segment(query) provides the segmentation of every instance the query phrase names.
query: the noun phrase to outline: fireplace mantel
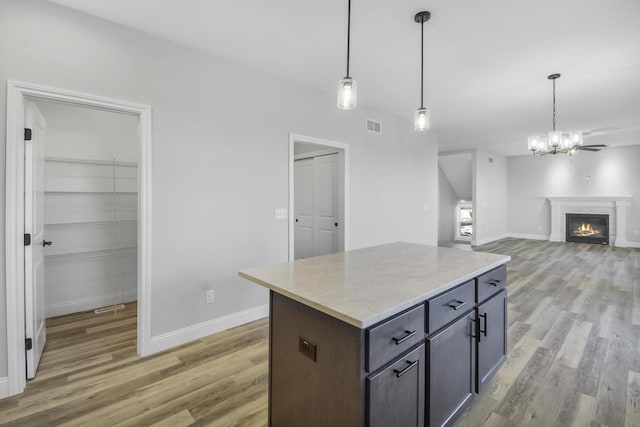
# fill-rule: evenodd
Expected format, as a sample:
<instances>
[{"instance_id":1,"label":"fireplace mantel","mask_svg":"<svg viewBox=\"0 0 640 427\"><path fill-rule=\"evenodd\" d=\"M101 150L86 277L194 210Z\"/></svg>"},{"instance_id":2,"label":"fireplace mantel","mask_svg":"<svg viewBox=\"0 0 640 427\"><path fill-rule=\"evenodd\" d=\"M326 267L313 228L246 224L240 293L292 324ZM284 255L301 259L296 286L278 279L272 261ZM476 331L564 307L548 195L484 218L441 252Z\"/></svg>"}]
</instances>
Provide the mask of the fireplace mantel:
<instances>
[{"instance_id":1,"label":"fireplace mantel","mask_svg":"<svg viewBox=\"0 0 640 427\"><path fill-rule=\"evenodd\" d=\"M559 197L554 196L548 197L551 207L551 234L549 240L557 242L564 242L566 237L565 222L565 217L567 213L586 213L609 214L610 233L609 240L614 246L623 247L627 247L626 234L626 215L627 207L631 206L632 197L628 196L600 197Z\"/></svg>"}]
</instances>

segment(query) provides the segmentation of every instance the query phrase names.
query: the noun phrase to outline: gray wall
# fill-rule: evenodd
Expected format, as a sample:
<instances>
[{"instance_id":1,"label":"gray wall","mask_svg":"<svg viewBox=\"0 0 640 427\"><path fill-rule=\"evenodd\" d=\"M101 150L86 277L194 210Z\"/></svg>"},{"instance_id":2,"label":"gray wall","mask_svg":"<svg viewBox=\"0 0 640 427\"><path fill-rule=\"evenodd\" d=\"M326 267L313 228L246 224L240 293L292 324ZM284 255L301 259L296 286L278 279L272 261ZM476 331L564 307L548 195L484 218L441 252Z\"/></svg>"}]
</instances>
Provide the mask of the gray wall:
<instances>
[{"instance_id":1,"label":"gray wall","mask_svg":"<svg viewBox=\"0 0 640 427\"><path fill-rule=\"evenodd\" d=\"M506 236L508 231L507 226L507 210L508 206L507 199L507 158L483 149L476 149L474 155L473 211L474 219L474 234L472 240L472 245L480 245Z\"/></svg>"},{"instance_id":2,"label":"gray wall","mask_svg":"<svg viewBox=\"0 0 640 427\"><path fill-rule=\"evenodd\" d=\"M526 156L512 157L508 159L508 214L509 233L533 237L548 238L550 234L550 207L546 197L551 196L633 196L632 206L627 209L627 233L626 238L628 242L640 243L640 238L633 235L633 230L640 230L640 145L633 146L610 147L596 153L590 152L580 152L575 156L558 155L541 157L532 155ZM589 175L591 179L587 181L585 175Z\"/></svg>"},{"instance_id":3,"label":"gray wall","mask_svg":"<svg viewBox=\"0 0 640 427\"><path fill-rule=\"evenodd\" d=\"M400 240L435 244L437 240L437 136L432 133L414 133L412 123L361 107L348 113L335 109L335 94L324 94L122 27L39 0L3 0L0 4L0 117L6 117L6 79L13 79L148 104L153 108L152 281L152 335L158 335L267 303L266 290L237 277L238 269L287 260L288 222L274 219L274 209L288 205L288 132L292 132L349 143L351 149L350 192L351 216L350 239L352 248ZM0 348L6 348L5 324L4 255L2 247L2 282L0 286ZM365 117L375 117L384 123L382 136L364 132ZM0 186L4 191L4 120L0 120L2 180ZM216 289L216 304L204 304L204 289ZM6 352L0 350L0 378L6 375Z\"/></svg>"},{"instance_id":4,"label":"gray wall","mask_svg":"<svg viewBox=\"0 0 640 427\"><path fill-rule=\"evenodd\" d=\"M439 167L438 188L439 211L438 228L438 242L450 242L454 240L455 234L455 216L454 218L456 204L458 201L455 193L441 167Z\"/></svg>"}]
</instances>

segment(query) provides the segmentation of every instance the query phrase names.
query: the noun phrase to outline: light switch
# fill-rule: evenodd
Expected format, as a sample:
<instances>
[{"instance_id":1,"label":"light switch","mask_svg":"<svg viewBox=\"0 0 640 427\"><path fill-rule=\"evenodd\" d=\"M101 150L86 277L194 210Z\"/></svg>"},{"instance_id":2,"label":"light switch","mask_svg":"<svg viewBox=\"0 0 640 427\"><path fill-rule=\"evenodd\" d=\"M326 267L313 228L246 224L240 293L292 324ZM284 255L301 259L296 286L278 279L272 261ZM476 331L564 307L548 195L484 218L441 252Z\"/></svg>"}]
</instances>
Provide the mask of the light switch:
<instances>
[{"instance_id":1,"label":"light switch","mask_svg":"<svg viewBox=\"0 0 640 427\"><path fill-rule=\"evenodd\" d=\"M288 209L286 208L276 208L275 211L275 219L287 219L288 217Z\"/></svg>"}]
</instances>

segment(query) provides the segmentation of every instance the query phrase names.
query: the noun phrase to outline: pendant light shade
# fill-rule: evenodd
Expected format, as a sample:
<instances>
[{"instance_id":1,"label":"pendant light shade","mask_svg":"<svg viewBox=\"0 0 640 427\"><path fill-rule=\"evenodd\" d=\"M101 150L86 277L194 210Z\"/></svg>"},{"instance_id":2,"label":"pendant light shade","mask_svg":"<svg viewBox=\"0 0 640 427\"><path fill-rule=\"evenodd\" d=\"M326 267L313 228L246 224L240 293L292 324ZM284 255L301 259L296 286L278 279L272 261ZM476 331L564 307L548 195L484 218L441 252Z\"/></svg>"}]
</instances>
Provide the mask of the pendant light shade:
<instances>
[{"instance_id":1,"label":"pendant light shade","mask_svg":"<svg viewBox=\"0 0 640 427\"><path fill-rule=\"evenodd\" d=\"M350 77L344 77L339 81L338 86L337 103L337 107L342 110L351 110L356 108L357 98L357 82Z\"/></svg>"},{"instance_id":2,"label":"pendant light shade","mask_svg":"<svg viewBox=\"0 0 640 427\"><path fill-rule=\"evenodd\" d=\"M429 130L430 126L430 110L424 108L420 108L415 111L414 126L415 131L422 131Z\"/></svg>"},{"instance_id":3,"label":"pendant light shade","mask_svg":"<svg viewBox=\"0 0 640 427\"><path fill-rule=\"evenodd\" d=\"M424 89L423 85L424 81L424 22L427 22L430 18L431 14L427 11L423 11L415 14L414 20L421 25L421 64L420 85L421 89L420 100L420 108L416 109L414 120L414 127L415 131L425 131L430 129L430 111L423 106Z\"/></svg>"},{"instance_id":4,"label":"pendant light shade","mask_svg":"<svg viewBox=\"0 0 640 427\"><path fill-rule=\"evenodd\" d=\"M342 110L351 110L356 108L357 102L357 83L349 74L350 50L350 27L351 5L351 0L348 0L348 17L347 40L347 57L346 76L339 81L337 96L337 107Z\"/></svg>"}]
</instances>

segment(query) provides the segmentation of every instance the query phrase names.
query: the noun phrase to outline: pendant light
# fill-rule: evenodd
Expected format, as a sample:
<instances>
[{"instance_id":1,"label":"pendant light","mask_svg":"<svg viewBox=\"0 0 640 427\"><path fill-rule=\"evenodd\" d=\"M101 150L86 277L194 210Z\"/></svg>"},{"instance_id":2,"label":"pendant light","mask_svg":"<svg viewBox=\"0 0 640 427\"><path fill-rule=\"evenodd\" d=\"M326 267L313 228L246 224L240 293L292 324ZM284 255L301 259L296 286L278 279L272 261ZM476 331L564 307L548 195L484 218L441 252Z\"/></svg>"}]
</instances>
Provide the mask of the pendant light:
<instances>
[{"instance_id":1,"label":"pendant light","mask_svg":"<svg viewBox=\"0 0 640 427\"><path fill-rule=\"evenodd\" d=\"M423 99L424 91L423 85L424 81L424 23L428 21L431 15L429 11L423 11L415 14L414 20L421 25L421 64L420 85L421 89L420 100L420 108L416 109L415 116L414 127L415 131L425 131L430 129L430 110L425 108L424 107Z\"/></svg>"},{"instance_id":2,"label":"pendant light","mask_svg":"<svg viewBox=\"0 0 640 427\"><path fill-rule=\"evenodd\" d=\"M349 76L350 48L350 28L351 6L351 0L348 0L348 17L347 40L347 56L346 77L342 78L339 82L337 97L337 107L342 110L351 110L356 108L357 94L357 82Z\"/></svg>"}]
</instances>

